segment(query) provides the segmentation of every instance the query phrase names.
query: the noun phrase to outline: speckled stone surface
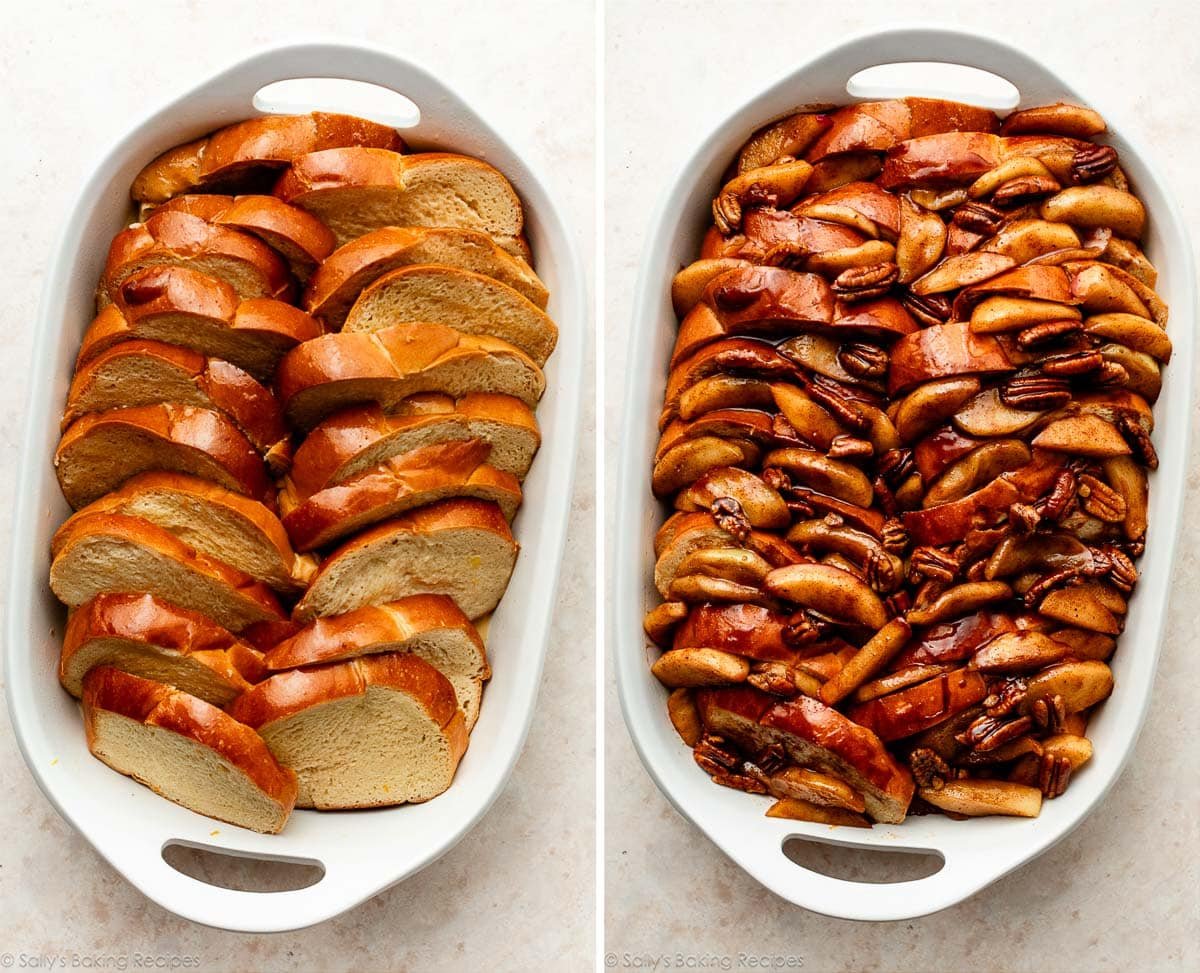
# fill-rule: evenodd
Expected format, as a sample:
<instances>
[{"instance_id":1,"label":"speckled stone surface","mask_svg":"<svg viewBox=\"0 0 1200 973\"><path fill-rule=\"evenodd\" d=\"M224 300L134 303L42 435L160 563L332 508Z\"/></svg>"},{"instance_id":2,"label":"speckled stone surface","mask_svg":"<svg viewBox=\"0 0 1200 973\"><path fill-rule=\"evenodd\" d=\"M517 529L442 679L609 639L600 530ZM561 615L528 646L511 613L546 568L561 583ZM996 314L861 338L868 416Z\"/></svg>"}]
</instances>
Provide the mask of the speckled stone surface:
<instances>
[{"instance_id":1,"label":"speckled stone surface","mask_svg":"<svg viewBox=\"0 0 1200 973\"><path fill-rule=\"evenodd\" d=\"M20 968L77 962L112 969L135 969L133 953L190 961L163 969L246 970L382 970L587 968L593 953L594 680L590 649L595 482L590 401L578 458L575 506L543 684L527 746L506 789L479 826L439 862L347 915L300 933L261 937L225 933L179 920L145 900L56 815L25 768L3 717L0 733L0 776L5 782L0 821L0 963ZM532 160L563 207L589 270L593 249L593 15L590 6L547 2L503 6L451 0L416 8L370 0L348 5L297 2L274 6L207 0L203 3L163 1L127 14L100 2L33 4L7 10L0 45L3 82L0 225L7 263L0 298L0 371L0 506L10 511L33 317L47 260L77 186L113 137L158 104L267 43L334 36L392 48L441 75ZM7 512L0 519L0 546L7 551L11 524ZM0 559L5 589L10 564Z\"/></svg>"},{"instance_id":2,"label":"speckled stone surface","mask_svg":"<svg viewBox=\"0 0 1200 973\"><path fill-rule=\"evenodd\" d=\"M1200 965L1197 802L1196 711L1189 694L1199 671L1195 640L1199 622L1200 475L1192 474L1168 626L1151 712L1130 765L1103 805L1061 844L967 902L934 916L908 922L869 924L831 919L794 907L756 884L670 806L641 768L628 738L611 684L606 707L606 946L614 970L689 964L694 969L750 969L751 959L766 957L769 969L948 971L1183 970ZM608 4L607 74L607 135L607 446L611 457L621 438L622 364L629 351L626 332L639 257L653 208L698 140L740 104L793 68L807 53L852 32L901 21L919 19L973 27L1024 46L1140 127L1193 226L1200 224L1200 196L1193 171L1200 153L1195 96L1200 66L1195 43L1196 7L1186 3L1068 5L1020 1L1001 4L860 2L818 6L786 2L649 4L619 0ZM1200 456L1193 442L1191 469L1200 470Z\"/></svg>"}]
</instances>

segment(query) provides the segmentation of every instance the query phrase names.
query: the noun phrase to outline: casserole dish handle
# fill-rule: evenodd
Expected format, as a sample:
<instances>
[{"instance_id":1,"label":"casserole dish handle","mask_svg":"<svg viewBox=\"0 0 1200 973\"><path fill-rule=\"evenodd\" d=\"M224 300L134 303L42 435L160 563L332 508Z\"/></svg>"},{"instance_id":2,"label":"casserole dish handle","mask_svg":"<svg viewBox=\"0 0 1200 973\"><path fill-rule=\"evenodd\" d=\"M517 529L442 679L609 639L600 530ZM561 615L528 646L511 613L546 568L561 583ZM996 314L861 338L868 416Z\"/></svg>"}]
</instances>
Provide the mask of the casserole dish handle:
<instances>
[{"instance_id":1,"label":"casserole dish handle","mask_svg":"<svg viewBox=\"0 0 1200 973\"><path fill-rule=\"evenodd\" d=\"M812 77L832 79L826 83L805 84L805 97L810 104L842 104L854 99L845 86L854 75L865 69L882 65L925 61L966 66L991 73L1013 85L1020 95L1020 103L1031 104L1058 99L1045 80L1045 73L1036 62L1020 51L992 39L940 28L899 26L891 29L851 38L811 64L810 70ZM970 95L963 94L962 101L971 101ZM1014 78L1022 79L1019 85Z\"/></svg>"}]
</instances>

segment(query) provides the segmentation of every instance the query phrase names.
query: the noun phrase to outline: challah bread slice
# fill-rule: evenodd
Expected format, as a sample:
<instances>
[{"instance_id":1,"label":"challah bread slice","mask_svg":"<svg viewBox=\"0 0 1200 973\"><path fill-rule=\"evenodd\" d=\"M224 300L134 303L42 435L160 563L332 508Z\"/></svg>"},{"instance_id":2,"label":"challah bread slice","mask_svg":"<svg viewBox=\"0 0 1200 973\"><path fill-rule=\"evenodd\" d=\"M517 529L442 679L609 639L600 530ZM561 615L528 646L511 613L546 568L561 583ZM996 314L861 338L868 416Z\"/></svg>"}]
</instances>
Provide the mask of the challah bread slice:
<instances>
[{"instance_id":1,"label":"challah bread slice","mask_svg":"<svg viewBox=\"0 0 1200 973\"><path fill-rule=\"evenodd\" d=\"M307 623L318 617L342 614L364 606L394 601L417 593L447 594L472 621L494 610L507 586L519 549L497 504L473 499L453 499L422 507L364 531L329 554L292 614L296 622Z\"/></svg>"},{"instance_id":2,"label":"challah bread slice","mask_svg":"<svg viewBox=\"0 0 1200 973\"><path fill-rule=\"evenodd\" d=\"M64 431L53 461L63 494L75 510L112 491L134 475L153 470L178 472L204 478L273 507L276 499L262 457L230 419L220 412L176 404L162 404L116 409L82 416Z\"/></svg>"},{"instance_id":3,"label":"challah bread slice","mask_svg":"<svg viewBox=\"0 0 1200 973\"><path fill-rule=\"evenodd\" d=\"M403 141L393 128L349 115L316 112L292 116L268 115L231 125L200 139L171 149L156 158L139 172L131 188L131 196L136 202L158 204L180 194L194 191L249 190L264 188L297 156L330 148L355 145L371 146L396 151L404 151Z\"/></svg>"},{"instance_id":4,"label":"challah bread slice","mask_svg":"<svg viewBox=\"0 0 1200 973\"><path fill-rule=\"evenodd\" d=\"M84 414L128 407L173 403L220 411L227 416L260 452L273 472L281 473L291 465L291 439L275 396L248 373L227 361L207 357L189 349L155 341L133 340L122 342L96 356L77 370L70 387L62 424L65 428Z\"/></svg>"},{"instance_id":5,"label":"challah bread slice","mask_svg":"<svg viewBox=\"0 0 1200 973\"><path fill-rule=\"evenodd\" d=\"M521 487L516 478L484 463L491 448L479 439L432 444L393 457L380 465L316 493L300 502L285 489L281 498L282 523L297 550L308 551L325 546L360 529L412 509L454 497L466 497L495 502L510 522L521 502Z\"/></svg>"},{"instance_id":6,"label":"challah bread slice","mask_svg":"<svg viewBox=\"0 0 1200 973\"><path fill-rule=\"evenodd\" d=\"M268 587L232 567L194 549L163 528L141 518L101 513L71 519L53 536L50 587L59 599L72 608L105 593L144 592L201 613L235 633L257 622L280 620L284 616L280 604Z\"/></svg>"},{"instance_id":7,"label":"challah bread slice","mask_svg":"<svg viewBox=\"0 0 1200 973\"><path fill-rule=\"evenodd\" d=\"M92 754L118 772L139 781L163 797L203 815L258 832L278 833L285 825L296 802L297 782L295 773L280 766L259 734L209 703L180 690L106 666L90 671L83 682L83 714L87 744Z\"/></svg>"},{"instance_id":8,"label":"challah bread slice","mask_svg":"<svg viewBox=\"0 0 1200 973\"><path fill-rule=\"evenodd\" d=\"M390 412L405 398L419 392L440 392L455 396L481 391L512 395L533 408L545 389L545 377L536 364L518 349L499 339L478 335L468 335L439 324L403 322L370 334L339 333L322 336L293 349L280 363L276 380L287 417L304 431L339 409L373 402Z\"/></svg>"},{"instance_id":9,"label":"challah bread slice","mask_svg":"<svg viewBox=\"0 0 1200 973\"><path fill-rule=\"evenodd\" d=\"M267 669L277 671L346 660L377 653L409 652L423 659L444 675L452 685L468 731L475 725L478 714L483 684L490 676L483 641L472 624L450 598L440 595L415 595L394 602L364 607L339 616L318 619L270 650L265 659Z\"/></svg>"},{"instance_id":10,"label":"challah bread slice","mask_svg":"<svg viewBox=\"0 0 1200 973\"><path fill-rule=\"evenodd\" d=\"M116 235L111 244L97 294L98 310L112 302L119 287L132 274L152 266L184 266L224 281L243 299L268 298L290 301L294 298L295 285L284 261L273 249L254 236L226 227L214 225L188 213L167 211L151 215L144 223L136 223Z\"/></svg>"},{"instance_id":11,"label":"challah bread slice","mask_svg":"<svg viewBox=\"0 0 1200 973\"><path fill-rule=\"evenodd\" d=\"M313 152L296 158L275 186L274 193L285 201L312 212L333 231L339 245L385 226L457 227L489 234L502 249L524 258L527 252L521 240L524 221L521 203L510 183L497 169L478 159L452 153L432 152L404 155L384 149L352 147Z\"/></svg>"},{"instance_id":12,"label":"challah bread slice","mask_svg":"<svg viewBox=\"0 0 1200 973\"><path fill-rule=\"evenodd\" d=\"M296 345L324 333L318 321L289 304L266 297L241 301L231 285L184 266L152 266L129 276L117 289L112 301L93 320L82 340L76 364L77 369L119 343L132 340L155 340L189 349L209 357L225 360L263 381L270 379L281 356Z\"/></svg>"},{"instance_id":13,"label":"challah bread slice","mask_svg":"<svg viewBox=\"0 0 1200 973\"><path fill-rule=\"evenodd\" d=\"M318 264L334 250L335 242L332 232L319 220L306 211L286 203L273 195L250 195L234 196L210 194L189 194L176 197L146 213L144 217L161 212L185 212L215 225L229 227L255 236L276 251L286 262L293 276L302 284L307 281Z\"/></svg>"},{"instance_id":14,"label":"challah bread slice","mask_svg":"<svg viewBox=\"0 0 1200 973\"><path fill-rule=\"evenodd\" d=\"M100 594L70 613L61 651L59 677L64 688L76 697L82 696L84 675L98 666L110 666L136 676L169 685L222 708L267 674L262 654L204 615L177 606L149 594L135 593Z\"/></svg>"},{"instance_id":15,"label":"challah bread slice","mask_svg":"<svg viewBox=\"0 0 1200 973\"><path fill-rule=\"evenodd\" d=\"M119 488L88 505L67 520L103 513L137 517L162 527L198 551L210 555L282 593L293 594L301 591L316 572L316 560L309 555L297 555L279 518L263 504L198 477L168 472L146 472L129 479Z\"/></svg>"},{"instance_id":16,"label":"challah bread slice","mask_svg":"<svg viewBox=\"0 0 1200 973\"><path fill-rule=\"evenodd\" d=\"M329 809L375 807L429 800L449 788L469 738L451 683L429 663L408 652L366 656L330 665L286 671L270 677L233 702L230 713L259 732L279 762L297 772L298 783L297 806Z\"/></svg>"},{"instance_id":17,"label":"challah bread slice","mask_svg":"<svg viewBox=\"0 0 1200 973\"><path fill-rule=\"evenodd\" d=\"M540 443L540 432L531 409L512 396L488 393L470 393L458 399L439 393L423 393L403 399L396 414L387 415L376 404L338 411L314 427L296 451L290 477L298 497L306 498L332 484L340 483L396 456L433 443L477 438L491 445L488 464L521 480L527 472Z\"/></svg>"},{"instance_id":18,"label":"challah bread slice","mask_svg":"<svg viewBox=\"0 0 1200 973\"><path fill-rule=\"evenodd\" d=\"M486 234L460 229L444 228L384 227L362 236L335 250L316 271L307 285L303 304L309 313L325 321L330 330L340 329L350 309L363 290L383 275L406 266L417 265L441 265L487 276L515 290L543 310L547 306L549 295L545 286L526 262L505 252Z\"/></svg>"},{"instance_id":19,"label":"challah bread slice","mask_svg":"<svg viewBox=\"0 0 1200 973\"><path fill-rule=\"evenodd\" d=\"M445 266L415 265L388 273L363 290L343 324L344 332L371 332L404 321L434 322L455 328L465 333L490 335L506 341L522 350L541 368L557 343L557 328L548 315L515 290L487 276Z\"/></svg>"}]
</instances>

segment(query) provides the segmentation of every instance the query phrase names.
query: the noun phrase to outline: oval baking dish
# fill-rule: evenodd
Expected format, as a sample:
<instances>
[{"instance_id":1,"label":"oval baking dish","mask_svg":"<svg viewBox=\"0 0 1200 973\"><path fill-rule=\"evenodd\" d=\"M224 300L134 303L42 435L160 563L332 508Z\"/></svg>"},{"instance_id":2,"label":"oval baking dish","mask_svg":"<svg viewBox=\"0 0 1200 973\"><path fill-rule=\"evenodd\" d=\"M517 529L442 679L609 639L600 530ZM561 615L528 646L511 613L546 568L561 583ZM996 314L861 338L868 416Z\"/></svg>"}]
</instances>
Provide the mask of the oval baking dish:
<instances>
[{"instance_id":1,"label":"oval baking dish","mask_svg":"<svg viewBox=\"0 0 1200 973\"><path fill-rule=\"evenodd\" d=\"M417 871L445 852L479 820L502 789L521 750L537 696L570 504L583 376L585 301L581 268L568 229L539 178L514 149L447 86L424 70L385 52L357 46L316 43L272 49L244 60L163 107L122 137L95 169L78 196L49 268L39 313L20 470L8 607L6 659L8 703L19 745L34 776L54 807L129 881L163 907L194 921L231 930L262 933L300 928L333 917ZM298 812L284 835L261 835L215 822L166 801L90 756L81 730L77 705L60 687L55 672L65 613L46 585L51 533L68 513L50 461L60 432L58 422L80 337L92 316L94 289L111 236L133 218L126 188L140 168L164 149L255 114L255 93L275 82L316 76L366 82L401 93L419 108L421 118L408 117L402 135L415 148L447 148L481 157L505 172L524 202L537 268L552 294L548 311L561 326L560 344L547 366L548 389L537 410L542 432L541 452L524 484L526 502L513 527L523 548L504 601L491 619L487 640L494 667L475 738L451 789L430 802L381 810L334 813ZM233 855L314 865L324 872L316 884L294 891L255 893L213 887L177 871L163 859L163 850L176 843ZM355 104L310 106L355 113Z\"/></svg>"},{"instance_id":2,"label":"oval baking dish","mask_svg":"<svg viewBox=\"0 0 1200 973\"><path fill-rule=\"evenodd\" d=\"M721 849L762 884L793 903L828 915L863 920L897 920L928 914L960 902L1059 841L1099 803L1130 755L1147 710L1163 628L1186 471L1185 463L1192 398L1190 369L1196 304L1189 244L1181 216L1144 150L1130 141L1120 121L1026 54L988 38L937 28L902 27L856 37L815 58L739 109L708 136L685 163L657 213L646 244L635 303L626 403L625 438L618 483L612 628L617 676L624 716L641 759L663 793ZM740 792L712 785L668 721L663 688L650 672L651 651L641 627L642 614L659 601L651 579L653 537L664 513L649 491L657 417L677 324L669 298L671 276L692 260L707 225L709 208L729 159L753 130L804 105L847 104L847 81L867 67L918 61L957 64L993 73L1016 85L1023 106L1065 101L1093 106L1108 118L1110 128L1103 140L1115 146L1151 217L1144 248L1161 271L1159 289L1171 308L1170 330L1176 353L1157 409L1154 438L1162 463L1151 479L1150 526L1141 579L1113 665L1116 688L1089 728L1096 755L1063 796L1047 803L1037 819L987 818L955 821L939 816L912 816L900 826L878 824L865 831L762 817L763 806ZM783 845L793 837L858 848L925 853L941 858L942 868L926 878L889 884L865 884L828 877L802 867L784 855Z\"/></svg>"}]
</instances>

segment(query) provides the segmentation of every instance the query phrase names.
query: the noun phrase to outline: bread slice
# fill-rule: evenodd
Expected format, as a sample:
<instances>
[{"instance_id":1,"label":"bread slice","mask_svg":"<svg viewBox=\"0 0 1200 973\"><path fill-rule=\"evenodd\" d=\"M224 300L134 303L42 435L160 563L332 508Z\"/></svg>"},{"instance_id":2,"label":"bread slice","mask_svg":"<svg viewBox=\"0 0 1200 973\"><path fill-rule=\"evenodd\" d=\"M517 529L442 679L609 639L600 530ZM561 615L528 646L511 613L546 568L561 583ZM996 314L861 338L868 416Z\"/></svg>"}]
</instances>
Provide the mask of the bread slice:
<instances>
[{"instance_id":1,"label":"bread slice","mask_svg":"<svg viewBox=\"0 0 1200 973\"><path fill-rule=\"evenodd\" d=\"M137 473L153 470L172 471L201 477L274 507L276 498L262 458L255 448L224 413L179 404L162 404L117 409L80 416L63 434L53 461L64 496L75 510L114 490Z\"/></svg>"},{"instance_id":2,"label":"bread slice","mask_svg":"<svg viewBox=\"0 0 1200 973\"><path fill-rule=\"evenodd\" d=\"M212 191L228 190L249 191L268 185L295 157L311 152L343 146L360 145L403 151L403 141L393 128L348 115L315 112L294 116L267 115L231 125L203 138L168 150L142 169L133 182L131 195L135 202L157 204L177 195L197 190Z\"/></svg>"},{"instance_id":3,"label":"bread slice","mask_svg":"<svg viewBox=\"0 0 1200 973\"><path fill-rule=\"evenodd\" d=\"M124 515L98 513L69 520L53 537L50 585L56 596L70 607L79 606L101 594L139 592L152 594L186 609L202 613L235 633L255 623L283 619L282 607L269 588L227 564L191 548L168 531L148 521Z\"/></svg>"},{"instance_id":4,"label":"bread slice","mask_svg":"<svg viewBox=\"0 0 1200 973\"><path fill-rule=\"evenodd\" d=\"M72 519L103 513L137 517L162 527L193 548L220 560L283 594L301 592L316 571L316 560L310 556L295 554L280 518L261 503L200 478L171 472L145 472L130 479L113 492L102 497L77 512Z\"/></svg>"},{"instance_id":5,"label":"bread slice","mask_svg":"<svg viewBox=\"0 0 1200 973\"><path fill-rule=\"evenodd\" d=\"M453 497L468 497L495 502L510 522L521 502L521 487L515 477L484 463L491 448L482 440L465 440L427 445L392 457L382 464L336 485L330 486L301 501L286 488L280 498L284 526L297 550L308 551L323 547L362 528L410 510Z\"/></svg>"},{"instance_id":6,"label":"bread slice","mask_svg":"<svg viewBox=\"0 0 1200 973\"><path fill-rule=\"evenodd\" d=\"M177 606L149 594L135 593L100 594L71 613L63 639L59 677L64 688L76 697L82 696L84 675L98 666L110 666L139 677L167 684L222 708L266 675L262 654L204 615Z\"/></svg>"},{"instance_id":7,"label":"bread slice","mask_svg":"<svg viewBox=\"0 0 1200 973\"><path fill-rule=\"evenodd\" d=\"M473 625L449 597L438 595L416 595L393 602L361 608L339 616L318 619L290 638L276 645L265 657L267 669L277 671L346 660L377 653L409 652L423 659L443 674L452 685L468 731L475 725L484 683L491 676L483 641Z\"/></svg>"},{"instance_id":8,"label":"bread slice","mask_svg":"<svg viewBox=\"0 0 1200 973\"><path fill-rule=\"evenodd\" d=\"M330 553L292 614L296 622L307 623L318 617L339 615L367 605L394 601L417 593L447 594L473 620L493 610L502 596L514 567L519 548L497 504L473 499L453 499L423 507L368 529Z\"/></svg>"},{"instance_id":9,"label":"bread slice","mask_svg":"<svg viewBox=\"0 0 1200 973\"><path fill-rule=\"evenodd\" d=\"M422 393L400 401L397 414L387 415L376 405L356 407L337 412L314 427L296 451L290 477L298 496L304 499L331 484L341 483L396 456L428 444L478 438L491 446L488 464L521 480L527 472L540 443L540 433L532 411L515 397L490 393L470 393L458 399L439 393Z\"/></svg>"},{"instance_id":10,"label":"bread slice","mask_svg":"<svg viewBox=\"0 0 1200 973\"><path fill-rule=\"evenodd\" d=\"M518 347L540 366L544 365L557 343L557 327L543 311L515 290L489 277L456 268L430 265L415 265L388 273L363 290L343 324L344 332L372 332L396 323L408 321L433 322L453 327L465 333L491 335Z\"/></svg>"},{"instance_id":11,"label":"bread slice","mask_svg":"<svg viewBox=\"0 0 1200 973\"><path fill-rule=\"evenodd\" d=\"M441 265L487 276L515 290L541 309L546 307L549 295L545 286L526 262L503 251L485 234L460 229L383 227L356 239L333 252L316 271L306 287L303 305L309 313L325 321L330 330L340 329L349 311L362 291L383 275L406 266L419 265Z\"/></svg>"},{"instance_id":12,"label":"bread slice","mask_svg":"<svg viewBox=\"0 0 1200 973\"><path fill-rule=\"evenodd\" d=\"M450 681L427 662L410 653L388 653L312 668L291 670L272 676L236 700L229 712L259 732L279 762L295 770L298 780L297 806L324 809L376 807L428 800L448 789L469 738Z\"/></svg>"},{"instance_id":13,"label":"bread slice","mask_svg":"<svg viewBox=\"0 0 1200 973\"><path fill-rule=\"evenodd\" d=\"M152 266L184 266L224 281L243 299L268 298L291 301L295 292L295 285L284 261L273 249L254 236L226 227L214 225L188 213L165 211L151 215L144 223L136 223L116 235L111 244L97 294L97 305L99 310L114 300L118 288L131 275Z\"/></svg>"},{"instance_id":14,"label":"bread slice","mask_svg":"<svg viewBox=\"0 0 1200 973\"><path fill-rule=\"evenodd\" d=\"M756 753L771 745L781 746L794 763L840 777L863 796L868 813L876 821L895 824L903 822L914 792L914 783L908 770L898 763L874 733L818 700L802 695L786 702L752 688L742 686L700 691L695 696L706 730L729 737Z\"/></svg>"},{"instance_id":15,"label":"bread slice","mask_svg":"<svg viewBox=\"0 0 1200 973\"><path fill-rule=\"evenodd\" d=\"M93 755L118 772L139 781L167 799L203 815L258 832L277 833L283 829L294 806L297 793L296 774L280 766L259 734L209 703L180 690L109 667L100 667L89 672L83 683L83 713L87 744Z\"/></svg>"},{"instance_id":16,"label":"bread slice","mask_svg":"<svg viewBox=\"0 0 1200 973\"><path fill-rule=\"evenodd\" d=\"M333 231L339 246L383 226L456 227L486 233L503 249L523 258L526 251L521 239L524 221L521 203L510 183L497 169L478 159L440 151L404 155L384 149L353 147L315 152L296 158L274 187L275 195L314 214Z\"/></svg>"},{"instance_id":17,"label":"bread slice","mask_svg":"<svg viewBox=\"0 0 1200 973\"><path fill-rule=\"evenodd\" d=\"M120 342L143 339L165 342L232 363L262 381L271 379L281 356L301 342L319 336L325 330L315 319L289 304L265 297L241 301L231 285L186 266L152 266L126 277L109 304L95 318L84 335L76 364L77 369Z\"/></svg>"},{"instance_id":18,"label":"bread slice","mask_svg":"<svg viewBox=\"0 0 1200 973\"><path fill-rule=\"evenodd\" d=\"M233 196L210 194L186 194L172 199L147 213L145 217L158 212L184 212L219 226L224 226L250 234L261 240L283 257L296 280L303 284L308 280L316 266L334 250L335 242L332 232L319 220L306 211L290 205L271 195L251 195Z\"/></svg>"},{"instance_id":19,"label":"bread slice","mask_svg":"<svg viewBox=\"0 0 1200 973\"><path fill-rule=\"evenodd\" d=\"M289 420L304 431L339 409L376 402L385 411L393 411L403 399L420 392L440 392L457 397L472 392L490 392L511 395L533 408L545 389L545 377L536 364L518 349L496 338L465 334L440 324L402 323L368 334L337 333L323 336L293 349L280 363L276 381Z\"/></svg>"},{"instance_id":20,"label":"bread slice","mask_svg":"<svg viewBox=\"0 0 1200 973\"><path fill-rule=\"evenodd\" d=\"M278 401L268 389L236 365L185 348L150 340L124 341L99 354L77 370L69 390L62 424L64 428L85 414L127 407L173 403L220 411L229 418L263 456L274 473L283 473L291 464L291 440Z\"/></svg>"}]
</instances>

